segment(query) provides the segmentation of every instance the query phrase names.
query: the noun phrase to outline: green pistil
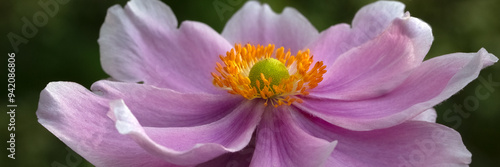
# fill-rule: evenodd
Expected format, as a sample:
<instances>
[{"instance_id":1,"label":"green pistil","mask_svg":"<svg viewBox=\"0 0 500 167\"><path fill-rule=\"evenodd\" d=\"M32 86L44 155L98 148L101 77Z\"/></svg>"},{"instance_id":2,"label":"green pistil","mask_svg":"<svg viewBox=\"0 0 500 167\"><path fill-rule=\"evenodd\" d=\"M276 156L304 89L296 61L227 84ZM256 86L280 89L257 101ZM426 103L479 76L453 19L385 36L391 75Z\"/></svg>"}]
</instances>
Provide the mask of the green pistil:
<instances>
[{"instance_id":1,"label":"green pistil","mask_svg":"<svg viewBox=\"0 0 500 167\"><path fill-rule=\"evenodd\" d=\"M251 82L251 86L256 87L256 81L258 80L260 83L260 89L264 88L264 83L261 78L260 74L262 73L268 81L270 77L271 79L270 88L273 92L274 91L272 87L274 85L279 85L282 80L290 77L288 70L284 64L278 60L273 58L269 58L260 61L255 64L254 64L249 73L249 78Z\"/></svg>"}]
</instances>

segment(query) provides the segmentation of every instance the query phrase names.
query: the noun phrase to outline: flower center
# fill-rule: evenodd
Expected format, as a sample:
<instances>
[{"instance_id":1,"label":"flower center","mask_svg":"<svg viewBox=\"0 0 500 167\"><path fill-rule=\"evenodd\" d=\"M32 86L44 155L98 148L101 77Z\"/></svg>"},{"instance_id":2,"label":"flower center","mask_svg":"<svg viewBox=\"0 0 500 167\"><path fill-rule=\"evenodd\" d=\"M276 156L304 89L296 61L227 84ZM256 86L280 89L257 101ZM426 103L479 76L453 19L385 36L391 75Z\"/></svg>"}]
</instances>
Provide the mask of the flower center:
<instances>
[{"instance_id":1,"label":"flower center","mask_svg":"<svg viewBox=\"0 0 500 167\"><path fill-rule=\"evenodd\" d=\"M268 81L270 86L271 90L274 91L272 87L274 86L278 86L281 81L290 77L288 70L284 64L278 60L277 60L273 58L269 58L260 61L254 64L249 73L249 78L251 82L251 86L259 89L256 90L260 93L260 90L264 88L265 85L261 84L258 84L261 86L257 86L257 82L262 83L266 83L263 81L267 79L264 78L269 78L273 80Z\"/></svg>"},{"instance_id":2,"label":"flower center","mask_svg":"<svg viewBox=\"0 0 500 167\"><path fill-rule=\"evenodd\" d=\"M223 63L223 65L218 62L216 64L216 68L217 73L212 72L213 80L213 84L218 87L225 89L232 94L238 94L250 100L257 98L266 99L265 106L270 102L275 107L285 104L290 105L295 102L301 103L300 95L304 96L309 94L308 90L317 86L322 80L323 73L326 73L326 67L322 61L316 62L312 68L313 59L308 48L304 51L298 51L296 55L291 55L289 49L285 52L283 47L276 49L274 45L270 44L266 47L259 45L256 46L248 44L243 47L239 44L235 44L235 47L226 53L226 56L219 56Z\"/></svg>"}]
</instances>

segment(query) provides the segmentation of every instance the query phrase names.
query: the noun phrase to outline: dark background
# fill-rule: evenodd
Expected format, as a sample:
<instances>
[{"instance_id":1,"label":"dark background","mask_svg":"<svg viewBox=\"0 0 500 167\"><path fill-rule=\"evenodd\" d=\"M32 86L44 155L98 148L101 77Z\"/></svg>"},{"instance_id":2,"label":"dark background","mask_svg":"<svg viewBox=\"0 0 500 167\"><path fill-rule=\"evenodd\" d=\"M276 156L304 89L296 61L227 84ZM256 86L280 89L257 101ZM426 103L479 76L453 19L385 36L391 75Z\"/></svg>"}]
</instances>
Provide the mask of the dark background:
<instances>
[{"instance_id":1,"label":"dark background","mask_svg":"<svg viewBox=\"0 0 500 167\"><path fill-rule=\"evenodd\" d=\"M37 35L27 39L29 43L18 45L19 50L16 54L16 102L17 106L16 121L16 160L7 159L6 154L2 154L0 164L8 166L92 166L73 153L68 151L66 146L37 122L36 113L40 91L51 81L72 81L88 87L94 82L108 77L102 70L99 60L99 47L97 43L100 27L104 20L108 8L115 4L125 5L126 0L70 0L65 5L59 4L59 11L52 17L48 17L48 23L38 28ZM500 57L500 9L500 1L496 0L403 0L412 16L420 18L432 26L435 39L432 47L426 59L445 54L457 52L477 52L482 46L490 52ZM495 166L500 164L500 90L500 86L493 86L493 92L485 99L478 99L475 93L476 88L481 87L482 83L477 80L471 83L462 91L436 107L438 114L438 122L456 129L462 135L464 143L473 154L471 167ZM356 11L373 0L353 0L319 1L277 0L268 2L274 11L281 12L285 6L295 7L320 31L338 23L350 23ZM182 1L166 0L165 2L172 8L179 21L192 20L203 22L220 32L231 15L244 4L243 0L226 0ZM22 36L21 30L24 23L20 20L24 17L31 21L34 14L43 10L38 4L38 0L5 0L0 2L0 14L2 39L0 45L2 52L2 65L7 68L7 54L14 51L6 36L11 32ZM8 146L5 141L9 140L7 128L8 121L6 85L2 90L0 139L3 152ZM490 75L493 81L500 82L500 63L481 71L480 77L487 79ZM214 1L229 5L232 10L224 13L221 20L213 5ZM474 106L472 110L463 109L465 114L452 112L453 105ZM3 84L7 85L7 69L1 71ZM50 0L40 0L45 2Z\"/></svg>"}]
</instances>

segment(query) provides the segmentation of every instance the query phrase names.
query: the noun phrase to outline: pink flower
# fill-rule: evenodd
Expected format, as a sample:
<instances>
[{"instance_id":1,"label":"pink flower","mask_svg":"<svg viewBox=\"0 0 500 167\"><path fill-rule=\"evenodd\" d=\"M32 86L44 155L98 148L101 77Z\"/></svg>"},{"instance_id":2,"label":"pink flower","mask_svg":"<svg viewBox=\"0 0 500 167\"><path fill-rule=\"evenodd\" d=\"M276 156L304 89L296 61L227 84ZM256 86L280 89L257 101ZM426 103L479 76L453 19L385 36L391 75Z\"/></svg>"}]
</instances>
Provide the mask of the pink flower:
<instances>
[{"instance_id":1,"label":"pink flower","mask_svg":"<svg viewBox=\"0 0 500 167\"><path fill-rule=\"evenodd\" d=\"M399 2L379 1L364 7L356 14L351 26L344 24L335 25L320 33L295 9L287 8L280 14L274 13L269 6L250 1L228 21L221 35L203 23L187 21L178 26L176 18L169 7L157 0L131 0L124 9L114 5L109 10L99 38L102 67L115 81L102 80L93 84L90 91L78 84L69 82L52 82L42 91L37 114L40 123L85 159L97 166L221 166L232 165L305 167L324 166L465 166L471 162L471 154L465 147L457 131L435 123L436 113L432 107L453 95L478 76L480 70L499 60L483 48L476 53L454 53L423 61L433 41L430 25L403 12L405 6Z\"/></svg>"}]
</instances>

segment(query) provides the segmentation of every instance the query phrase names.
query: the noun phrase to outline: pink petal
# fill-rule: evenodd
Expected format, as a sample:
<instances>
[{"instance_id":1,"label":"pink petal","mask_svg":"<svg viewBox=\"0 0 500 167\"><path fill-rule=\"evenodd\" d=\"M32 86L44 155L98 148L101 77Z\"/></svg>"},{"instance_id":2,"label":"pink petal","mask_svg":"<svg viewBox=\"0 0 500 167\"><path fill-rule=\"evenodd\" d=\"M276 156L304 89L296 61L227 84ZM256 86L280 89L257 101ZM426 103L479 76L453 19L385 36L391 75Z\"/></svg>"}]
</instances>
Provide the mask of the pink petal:
<instances>
[{"instance_id":1,"label":"pink petal","mask_svg":"<svg viewBox=\"0 0 500 167\"><path fill-rule=\"evenodd\" d=\"M482 48L478 53L458 53L437 57L426 61L412 71L403 83L390 92L380 97L356 101L327 99L316 97L312 94L303 97L304 103L294 104L298 107L312 114L320 117L335 125L348 129L355 130L370 130L388 127L396 125L414 117L424 111L438 104L460 90L477 77L481 69L492 64L498 60L494 55L490 54Z\"/></svg>"},{"instance_id":2,"label":"pink petal","mask_svg":"<svg viewBox=\"0 0 500 167\"><path fill-rule=\"evenodd\" d=\"M142 84L136 84L105 81L98 81L92 85L92 90L100 93L100 95L109 99L123 99L135 116L143 126L160 127L173 127L196 126L213 122L220 119L232 111L243 102L243 98L229 94L214 95L208 94L186 94L173 91L169 89L164 89Z\"/></svg>"},{"instance_id":3,"label":"pink petal","mask_svg":"<svg viewBox=\"0 0 500 167\"><path fill-rule=\"evenodd\" d=\"M416 121L422 121L434 123L436 122L437 114L435 109L433 108L429 109L428 109L416 116L411 119L411 120Z\"/></svg>"},{"instance_id":4,"label":"pink petal","mask_svg":"<svg viewBox=\"0 0 500 167\"><path fill-rule=\"evenodd\" d=\"M256 142L256 146L252 161L250 166L257 167L269 166L278 167L312 167L321 166L330 155L334 149L337 143L336 141L330 142L312 136L306 133L296 125L292 117L292 112L287 106L283 106L278 109L271 107L267 107L264 115L257 131Z\"/></svg>"},{"instance_id":5,"label":"pink petal","mask_svg":"<svg viewBox=\"0 0 500 167\"><path fill-rule=\"evenodd\" d=\"M109 111L109 100L92 93L82 86L75 83L65 82L53 82L48 84L41 94L37 112L38 121L46 128L73 150L90 162L94 165L101 166L176 166L148 153L127 136L119 134L114 126L114 122L105 114Z\"/></svg>"},{"instance_id":6,"label":"pink petal","mask_svg":"<svg viewBox=\"0 0 500 167\"><path fill-rule=\"evenodd\" d=\"M260 118L263 109L250 110L255 106L249 102L237 108L242 98L230 99L234 95L183 94L165 89L156 88L151 86L131 83L118 83L107 81L100 81L93 85L94 93L75 83L59 82L51 83L42 91L37 115L40 123L71 148L90 162L97 166L176 166L171 163L186 165L201 163L227 152L235 152L246 146ZM108 113L110 101L121 97L129 102L139 117L135 118L126 106L114 103L113 107L120 114ZM129 137L118 133L119 131L123 133L129 131L136 141ZM150 127L135 127L140 121ZM163 154L158 155L158 150L169 151ZM218 136L201 135L203 134L212 134ZM119 122L116 126L113 119ZM156 147L152 147L152 141ZM135 131L144 132L139 134Z\"/></svg>"},{"instance_id":7,"label":"pink petal","mask_svg":"<svg viewBox=\"0 0 500 167\"><path fill-rule=\"evenodd\" d=\"M341 24L333 26L322 32L318 38L310 46L312 52L316 59L324 61L326 65L331 65L334 60L340 55L345 52L363 44L379 36L392 23L394 19L398 18L409 17L404 15L404 4L394 1L378 1L365 6L358 11L352 22L352 29L346 24ZM429 34L425 42L429 42L429 46L426 48L421 48L424 56L429 49L432 39L432 35L430 31L430 27L424 22L420 21L419 27L415 27L413 30Z\"/></svg>"},{"instance_id":8,"label":"pink petal","mask_svg":"<svg viewBox=\"0 0 500 167\"><path fill-rule=\"evenodd\" d=\"M342 54L333 62L327 65L327 72L324 76L325 79L321 82L319 86L311 91L317 96L328 98L347 100L362 99L370 98L382 95L390 91L395 88L405 80L408 75L408 71L417 66L421 63L431 45L432 39L431 29L427 24L415 18L406 17L402 19L395 19L389 27L377 37L355 48L348 50ZM321 50L327 53L319 53L314 56L333 53L328 50ZM327 45L336 46L330 43L323 43L318 46Z\"/></svg>"},{"instance_id":9,"label":"pink petal","mask_svg":"<svg viewBox=\"0 0 500 167\"><path fill-rule=\"evenodd\" d=\"M104 70L115 79L122 81L133 82L142 81L146 84L167 88L182 92L194 92L225 93L211 84L213 79L209 72L215 71L214 66L220 55L231 49L232 45L210 27L202 23L186 21L177 30L177 22L170 8L160 1L156 0L131 0L123 10L120 6L114 6L110 8L101 30L99 41L101 52L101 61Z\"/></svg>"},{"instance_id":10,"label":"pink petal","mask_svg":"<svg viewBox=\"0 0 500 167\"><path fill-rule=\"evenodd\" d=\"M316 117L312 117L306 114L296 116L296 122L310 134L317 137L330 141L338 141L337 147L324 166L368 167L403 166L401 167L412 166L467 166L471 161L471 154L465 147L462 141L459 133L452 129L439 124L420 121L410 121L388 128L369 131L352 131L335 126L323 121Z\"/></svg>"},{"instance_id":11,"label":"pink petal","mask_svg":"<svg viewBox=\"0 0 500 167\"><path fill-rule=\"evenodd\" d=\"M298 50L302 49L318 35L318 32L306 18L293 8L285 8L282 14L277 14L266 4L262 5L255 1L248 1L239 11L235 13L227 23L222 32L222 34L230 43L239 43L244 44L248 43L265 45L270 44L275 44L276 47L281 47L290 48L292 52L296 53Z\"/></svg>"},{"instance_id":12,"label":"pink petal","mask_svg":"<svg viewBox=\"0 0 500 167\"><path fill-rule=\"evenodd\" d=\"M202 163L217 157L225 153L238 151L244 148L248 144L257 125L260 120L263 109L263 105L259 104L255 101L248 101L223 118L215 122L209 124L191 127L173 127L169 128L155 127L142 127L138 121L122 100L111 101L111 110L116 118L116 127L121 134L127 135L135 141L143 148L149 152L169 162L180 165L194 165Z\"/></svg>"},{"instance_id":13,"label":"pink petal","mask_svg":"<svg viewBox=\"0 0 500 167\"><path fill-rule=\"evenodd\" d=\"M363 43L359 43L351 44L351 37L355 34L348 24L342 23L343 24L338 24L331 27L321 32L318 36L318 38L313 41L309 44L307 48L310 48L311 54L315 56L314 59L316 61L323 61L325 65L329 68L333 63L341 54L358 46ZM364 44L367 41L363 41Z\"/></svg>"},{"instance_id":14,"label":"pink petal","mask_svg":"<svg viewBox=\"0 0 500 167\"><path fill-rule=\"evenodd\" d=\"M250 166L250 165L255 148L255 137L253 137L249 144L243 149L237 152L233 153L227 153L202 164L196 166L199 167L229 167Z\"/></svg>"},{"instance_id":15,"label":"pink petal","mask_svg":"<svg viewBox=\"0 0 500 167\"><path fill-rule=\"evenodd\" d=\"M353 41L357 43L363 43L363 42L374 38L380 34L384 29L390 25L393 20L397 18L402 18L404 15L404 10L405 6L403 3L395 1L377 1L361 8L356 14L352 22L352 28L362 34L355 35L356 38Z\"/></svg>"}]
</instances>

